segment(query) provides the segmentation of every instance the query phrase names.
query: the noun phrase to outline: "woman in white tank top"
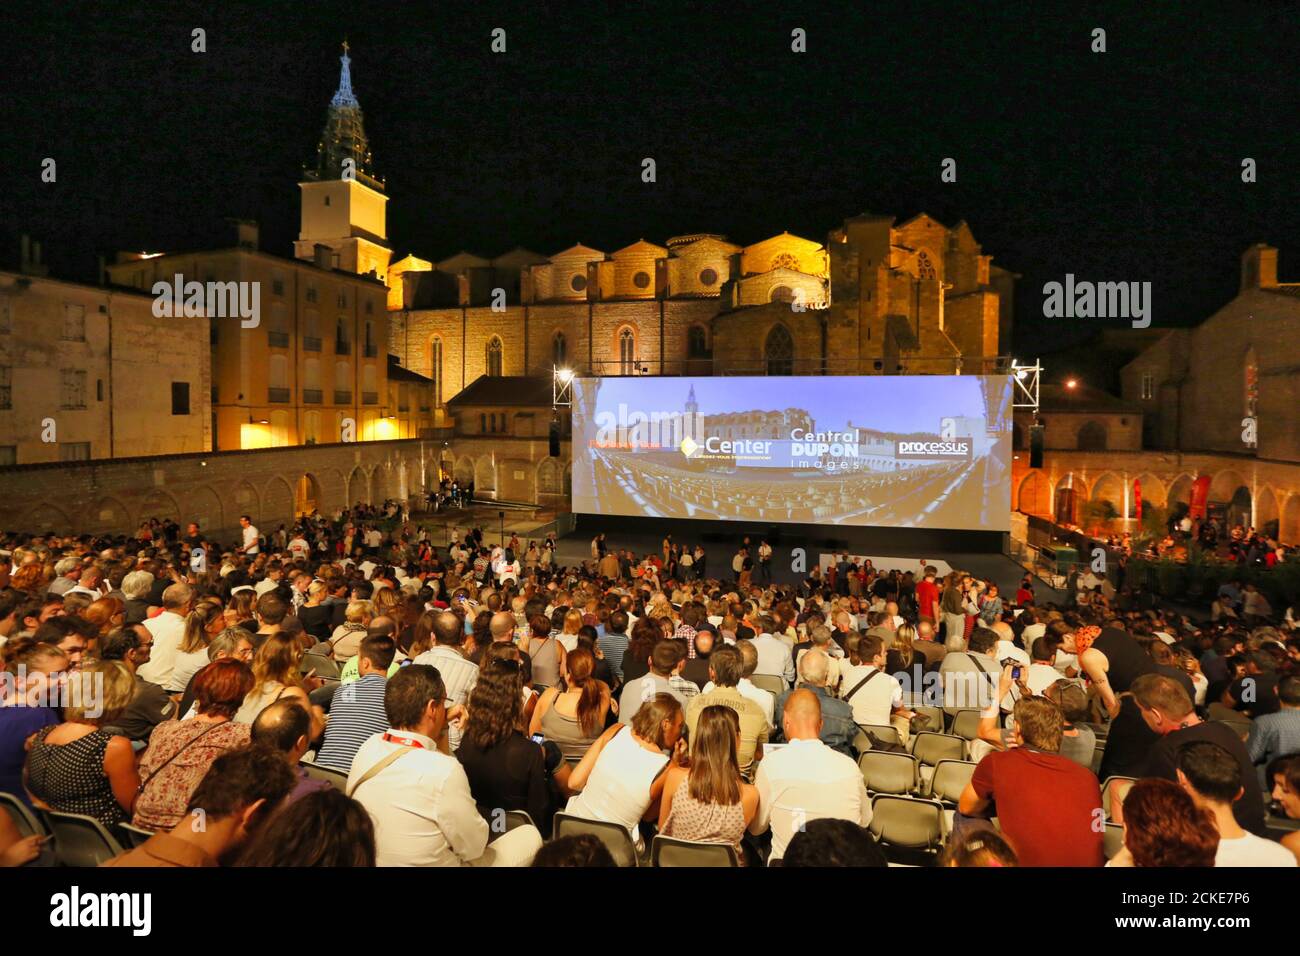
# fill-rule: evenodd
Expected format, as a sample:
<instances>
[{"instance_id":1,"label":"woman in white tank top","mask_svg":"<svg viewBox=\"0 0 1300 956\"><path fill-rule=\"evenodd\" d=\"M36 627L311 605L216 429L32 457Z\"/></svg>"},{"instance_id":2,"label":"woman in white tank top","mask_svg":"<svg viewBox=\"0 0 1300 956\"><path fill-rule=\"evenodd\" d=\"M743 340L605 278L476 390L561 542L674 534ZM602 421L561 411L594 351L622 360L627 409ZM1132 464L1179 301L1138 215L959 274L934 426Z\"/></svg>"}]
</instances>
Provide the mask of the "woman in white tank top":
<instances>
[{"instance_id":1,"label":"woman in white tank top","mask_svg":"<svg viewBox=\"0 0 1300 956\"><path fill-rule=\"evenodd\" d=\"M569 800L565 812L587 819L615 823L626 828L639 850L643 845L637 826L644 819L657 817L664 780L664 772L670 761L684 767L687 763L685 742L681 738L684 715L680 704L671 695L660 693L640 707L630 727L618 725L607 730L591 747L570 776L568 787L577 793Z\"/></svg>"}]
</instances>

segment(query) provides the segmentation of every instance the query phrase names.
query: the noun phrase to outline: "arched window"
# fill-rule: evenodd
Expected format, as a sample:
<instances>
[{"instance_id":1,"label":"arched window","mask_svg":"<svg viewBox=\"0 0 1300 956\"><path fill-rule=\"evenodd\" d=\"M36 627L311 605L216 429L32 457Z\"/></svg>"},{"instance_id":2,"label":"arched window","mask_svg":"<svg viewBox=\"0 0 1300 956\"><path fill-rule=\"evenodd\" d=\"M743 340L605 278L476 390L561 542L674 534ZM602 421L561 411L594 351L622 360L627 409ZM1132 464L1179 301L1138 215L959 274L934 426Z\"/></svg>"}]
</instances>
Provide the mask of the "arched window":
<instances>
[{"instance_id":1,"label":"arched window","mask_svg":"<svg viewBox=\"0 0 1300 956\"><path fill-rule=\"evenodd\" d=\"M552 345L553 347L553 364L557 367L562 367L566 365L567 361L567 341L563 332L558 331L554 333Z\"/></svg>"},{"instance_id":2,"label":"arched window","mask_svg":"<svg viewBox=\"0 0 1300 956\"><path fill-rule=\"evenodd\" d=\"M799 271L799 263L797 257L790 253L787 252L776 255L773 259L771 265L771 269L783 268L795 271Z\"/></svg>"},{"instance_id":3,"label":"arched window","mask_svg":"<svg viewBox=\"0 0 1300 956\"><path fill-rule=\"evenodd\" d=\"M1077 443L1078 451L1103 451L1107 449L1107 431L1105 426L1095 421L1089 421L1079 429Z\"/></svg>"},{"instance_id":4,"label":"arched window","mask_svg":"<svg viewBox=\"0 0 1300 956\"><path fill-rule=\"evenodd\" d=\"M433 389L435 405L442 406L442 392L443 344L441 338L436 336L431 340L430 357L430 377L433 381Z\"/></svg>"},{"instance_id":5,"label":"arched window","mask_svg":"<svg viewBox=\"0 0 1300 956\"><path fill-rule=\"evenodd\" d=\"M699 325L692 325L688 331L688 358L708 358L707 338L705 329Z\"/></svg>"},{"instance_id":6,"label":"arched window","mask_svg":"<svg viewBox=\"0 0 1300 956\"><path fill-rule=\"evenodd\" d=\"M625 328L620 331L618 340L620 369L620 375L631 375L636 373L636 351L635 334L631 328Z\"/></svg>"},{"instance_id":7,"label":"arched window","mask_svg":"<svg viewBox=\"0 0 1300 956\"><path fill-rule=\"evenodd\" d=\"M768 375L793 375L794 346L790 331L783 325L777 324L770 331L765 342L764 353Z\"/></svg>"},{"instance_id":8,"label":"arched window","mask_svg":"<svg viewBox=\"0 0 1300 956\"><path fill-rule=\"evenodd\" d=\"M769 302L776 302L791 303L794 299L794 292L791 287L784 285L777 285L771 289L769 296Z\"/></svg>"},{"instance_id":9,"label":"arched window","mask_svg":"<svg viewBox=\"0 0 1300 956\"><path fill-rule=\"evenodd\" d=\"M917 263L918 277L923 280L931 280L936 279L936 271L927 253L923 251L918 254Z\"/></svg>"},{"instance_id":10,"label":"arched window","mask_svg":"<svg viewBox=\"0 0 1300 956\"><path fill-rule=\"evenodd\" d=\"M486 374L492 376L502 376L502 356L503 346L499 337L493 336L488 343L486 350Z\"/></svg>"}]
</instances>

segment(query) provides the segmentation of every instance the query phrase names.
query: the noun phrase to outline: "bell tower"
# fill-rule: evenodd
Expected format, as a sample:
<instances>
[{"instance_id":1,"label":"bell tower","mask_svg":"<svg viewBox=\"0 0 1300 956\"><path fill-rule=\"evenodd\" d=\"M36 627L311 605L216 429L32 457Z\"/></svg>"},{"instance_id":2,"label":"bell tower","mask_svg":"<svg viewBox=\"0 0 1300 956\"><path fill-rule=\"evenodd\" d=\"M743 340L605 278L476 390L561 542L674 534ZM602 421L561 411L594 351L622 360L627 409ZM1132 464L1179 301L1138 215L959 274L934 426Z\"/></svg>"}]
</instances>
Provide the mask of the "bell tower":
<instances>
[{"instance_id":1,"label":"bell tower","mask_svg":"<svg viewBox=\"0 0 1300 956\"><path fill-rule=\"evenodd\" d=\"M344 41L339 85L330 103L315 162L304 167L304 178L300 185L301 213L299 238L295 241L295 258L314 261L323 266L364 275L372 273L385 282L392 253L387 243L385 183L374 172L361 108L351 86L349 44Z\"/></svg>"}]
</instances>

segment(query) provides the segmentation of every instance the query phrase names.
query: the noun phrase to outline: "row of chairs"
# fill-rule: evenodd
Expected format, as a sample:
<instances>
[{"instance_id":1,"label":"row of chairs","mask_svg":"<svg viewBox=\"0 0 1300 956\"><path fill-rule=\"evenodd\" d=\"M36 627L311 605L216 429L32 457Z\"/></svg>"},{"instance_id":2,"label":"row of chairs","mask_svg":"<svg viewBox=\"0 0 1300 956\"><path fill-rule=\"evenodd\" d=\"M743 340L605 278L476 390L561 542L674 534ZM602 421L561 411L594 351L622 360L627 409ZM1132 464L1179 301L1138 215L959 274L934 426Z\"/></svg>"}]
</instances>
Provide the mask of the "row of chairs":
<instances>
[{"instance_id":1,"label":"row of chairs","mask_svg":"<svg viewBox=\"0 0 1300 956\"><path fill-rule=\"evenodd\" d=\"M30 865L45 866L93 867L145 842L153 833L124 822L116 827L117 833L112 832L98 820L89 816L30 807L16 796L6 792L0 792L0 809L8 813L22 837L39 836L52 837L52 848Z\"/></svg>"}]
</instances>

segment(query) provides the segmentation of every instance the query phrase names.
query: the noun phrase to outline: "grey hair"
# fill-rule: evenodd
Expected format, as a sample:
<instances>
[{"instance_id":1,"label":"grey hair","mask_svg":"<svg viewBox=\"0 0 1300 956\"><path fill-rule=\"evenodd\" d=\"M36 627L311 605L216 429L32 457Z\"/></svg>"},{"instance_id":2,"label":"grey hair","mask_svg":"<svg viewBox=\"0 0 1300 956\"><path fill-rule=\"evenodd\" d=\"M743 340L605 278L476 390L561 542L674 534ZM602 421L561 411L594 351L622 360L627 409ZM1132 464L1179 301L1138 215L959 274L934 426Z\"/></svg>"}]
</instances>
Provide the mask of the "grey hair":
<instances>
[{"instance_id":1,"label":"grey hair","mask_svg":"<svg viewBox=\"0 0 1300 956\"><path fill-rule=\"evenodd\" d=\"M799 658L799 675L805 682L818 686L825 686L829 676L829 658L825 652L815 648L807 651Z\"/></svg>"},{"instance_id":2,"label":"grey hair","mask_svg":"<svg viewBox=\"0 0 1300 956\"><path fill-rule=\"evenodd\" d=\"M137 570L128 573L124 578L121 587L123 594L130 599L142 599L149 594L156 579L151 572L143 570Z\"/></svg>"}]
</instances>

